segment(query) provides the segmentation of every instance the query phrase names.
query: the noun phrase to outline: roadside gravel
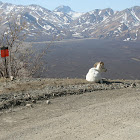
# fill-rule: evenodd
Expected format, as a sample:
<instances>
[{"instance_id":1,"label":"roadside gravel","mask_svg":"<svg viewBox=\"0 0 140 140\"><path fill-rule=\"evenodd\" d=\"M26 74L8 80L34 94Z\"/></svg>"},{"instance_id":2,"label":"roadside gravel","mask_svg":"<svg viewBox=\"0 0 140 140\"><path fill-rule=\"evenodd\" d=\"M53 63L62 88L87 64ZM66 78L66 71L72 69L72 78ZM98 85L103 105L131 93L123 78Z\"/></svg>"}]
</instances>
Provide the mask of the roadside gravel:
<instances>
[{"instance_id":1,"label":"roadside gravel","mask_svg":"<svg viewBox=\"0 0 140 140\"><path fill-rule=\"evenodd\" d=\"M86 80L80 79L17 79L19 80L12 81L12 82L8 80L6 81L0 81L0 110L6 109L17 106L25 106L28 104L33 104L41 100L48 100L53 98L67 95L78 94L83 94L83 93L96 91L103 90L124 89L125 88L134 88L140 85L140 81L122 80L105 80L103 84L88 82Z\"/></svg>"},{"instance_id":2,"label":"roadside gravel","mask_svg":"<svg viewBox=\"0 0 140 140\"><path fill-rule=\"evenodd\" d=\"M49 79L49 83L45 80L37 82L31 81L26 82L22 81L22 89L25 93L29 93L34 96L43 90L42 94L38 94L43 98L36 99L36 103L29 102L22 98L26 105L24 106L19 106L7 109L1 110L0 113L0 140L139 140L140 138L140 86L139 81L112 81L101 84L88 83L82 80L55 80L56 83ZM18 86L13 87L12 91L16 96L16 92L20 93ZM51 94L50 95L47 100L41 95L45 93ZM5 90L9 96L11 89L10 84L9 86L9 90ZM65 96L68 92L76 95L69 95ZM42 88L40 87L44 82L44 86ZM29 83L32 90L29 90ZM62 96L61 92L66 93ZM58 97L58 92L61 97ZM24 85L27 89L25 91ZM60 92L57 91L59 88ZM71 83L75 83L74 85ZM15 85L16 83L12 84Z\"/></svg>"}]
</instances>

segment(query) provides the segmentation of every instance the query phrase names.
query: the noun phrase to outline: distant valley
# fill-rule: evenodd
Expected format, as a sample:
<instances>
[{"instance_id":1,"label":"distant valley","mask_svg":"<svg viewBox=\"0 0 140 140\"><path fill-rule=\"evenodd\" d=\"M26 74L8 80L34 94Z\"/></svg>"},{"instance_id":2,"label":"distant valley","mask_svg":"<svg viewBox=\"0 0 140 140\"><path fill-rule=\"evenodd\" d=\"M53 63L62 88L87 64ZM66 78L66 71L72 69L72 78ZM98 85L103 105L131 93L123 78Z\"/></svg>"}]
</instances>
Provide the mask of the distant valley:
<instances>
[{"instance_id":1,"label":"distant valley","mask_svg":"<svg viewBox=\"0 0 140 140\"><path fill-rule=\"evenodd\" d=\"M105 67L109 70L105 73L103 73L103 77L105 77L111 79L140 79L140 42L131 42L102 40L86 39L82 39L78 40L74 40L64 41L55 42L50 46L48 54L43 58L45 69L42 73L40 72L41 77L56 78L85 78L86 73L88 72L89 68L91 68L95 62L102 61L105 63ZM47 43L43 42L45 43L36 43L32 46L39 48L39 50L41 50L45 48Z\"/></svg>"}]
</instances>

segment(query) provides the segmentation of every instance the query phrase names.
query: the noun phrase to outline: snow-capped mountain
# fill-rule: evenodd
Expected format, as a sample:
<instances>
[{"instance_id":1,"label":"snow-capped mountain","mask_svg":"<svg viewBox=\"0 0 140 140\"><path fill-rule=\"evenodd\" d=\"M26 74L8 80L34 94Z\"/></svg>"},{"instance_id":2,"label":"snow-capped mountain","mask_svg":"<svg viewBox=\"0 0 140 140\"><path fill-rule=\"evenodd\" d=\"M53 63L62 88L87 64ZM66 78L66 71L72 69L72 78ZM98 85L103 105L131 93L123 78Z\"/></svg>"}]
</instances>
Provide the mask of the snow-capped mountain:
<instances>
[{"instance_id":1,"label":"snow-capped mountain","mask_svg":"<svg viewBox=\"0 0 140 140\"><path fill-rule=\"evenodd\" d=\"M97 9L87 13L81 16L72 22L71 21L70 28L71 30L75 31L75 32L74 36L85 37L89 37L101 39L120 39L125 41L132 40L137 40L139 39L140 31L139 32L140 24L140 7L136 6L138 7L135 7L123 10L124 11L119 11L115 12L111 9L105 9L101 10Z\"/></svg>"},{"instance_id":2,"label":"snow-capped mountain","mask_svg":"<svg viewBox=\"0 0 140 140\"><path fill-rule=\"evenodd\" d=\"M23 22L23 21L28 25L28 29L27 29L29 33L27 39L30 40L37 40L35 41L42 40L51 40L54 38L58 38L59 35L59 38L67 38L67 34L69 34L69 30L65 30L68 28L68 25L71 21L72 20L70 16L64 13L56 14L56 13L37 5L21 6L23 5L14 5L0 2L0 7L1 23L1 28L4 29L3 26L5 26L8 22L9 19L12 18L11 14L15 16L13 17L17 17L19 24Z\"/></svg>"},{"instance_id":3,"label":"snow-capped mountain","mask_svg":"<svg viewBox=\"0 0 140 140\"><path fill-rule=\"evenodd\" d=\"M6 20L11 18L11 12L17 20L20 25L23 21L28 25L28 29L26 29L29 33L27 37L28 40L37 41L57 39L61 39L63 38L67 39L78 38L85 38L108 39L118 39L126 41L133 40L140 40L140 6L136 6L131 8L126 9L122 11L113 11L113 10L109 8L105 9L96 9L92 11L85 13L80 13L73 11L70 7L66 6L60 6L55 9L52 11L37 5L31 5L27 6L19 5L15 5L7 3L4 3L0 2L1 28L1 32L3 31L4 27L6 27L8 20Z\"/></svg>"},{"instance_id":4,"label":"snow-capped mountain","mask_svg":"<svg viewBox=\"0 0 140 140\"><path fill-rule=\"evenodd\" d=\"M76 12L72 10L69 6L65 6L63 5L61 6L60 6L54 9L54 12L59 14L62 13L69 15L73 20L79 17L83 14L85 13Z\"/></svg>"},{"instance_id":5,"label":"snow-capped mountain","mask_svg":"<svg viewBox=\"0 0 140 140\"><path fill-rule=\"evenodd\" d=\"M66 13L75 12L68 6L66 6L62 5L54 9L54 12L61 12Z\"/></svg>"}]
</instances>

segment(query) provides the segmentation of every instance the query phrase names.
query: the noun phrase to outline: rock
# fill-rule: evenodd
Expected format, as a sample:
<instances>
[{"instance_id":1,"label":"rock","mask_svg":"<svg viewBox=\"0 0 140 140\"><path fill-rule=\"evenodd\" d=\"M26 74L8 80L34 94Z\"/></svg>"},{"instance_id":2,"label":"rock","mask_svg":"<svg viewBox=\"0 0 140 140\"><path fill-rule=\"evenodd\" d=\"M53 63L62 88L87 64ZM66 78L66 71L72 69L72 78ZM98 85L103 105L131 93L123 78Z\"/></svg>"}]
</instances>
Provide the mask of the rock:
<instances>
[{"instance_id":1,"label":"rock","mask_svg":"<svg viewBox=\"0 0 140 140\"><path fill-rule=\"evenodd\" d=\"M36 100L32 100L32 103L36 103Z\"/></svg>"},{"instance_id":2,"label":"rock","mask_svg":"<svg viewBox=\"0 0 140 140\"><path fill-rule=\"evenodd\" d=\"M33 107L32 104L26 104L26 107L28 107L32 108Z\"/></svg>"},{"instance_id":3,"label":"rock","mask_svg":"<svg viewBox=\"0 0 140 140\"><path fill-rule=\"evenodd\" d=\"M134 84L133 82L130 86L131 88L135 88L136 86L135 82Z\"/></svg>"},{"instance_id":4,"label":"rock","mask_svg":"<svg viewBox=\"0 0 140 140\"><path fill-rule=\"evenodd\" d=\"M49 104L51 103L50 100L47 100L46 103Z\"/></svg>"},{"instance_id":5,"label":"rock","mask_svg":"<svg viewBox=\"0 0 140 140\"><path fill-rule=\"evenodd\" d=\"M13 81L14 80L14 76L10 76L10 80Z\"/></svg>"}]
</instances>

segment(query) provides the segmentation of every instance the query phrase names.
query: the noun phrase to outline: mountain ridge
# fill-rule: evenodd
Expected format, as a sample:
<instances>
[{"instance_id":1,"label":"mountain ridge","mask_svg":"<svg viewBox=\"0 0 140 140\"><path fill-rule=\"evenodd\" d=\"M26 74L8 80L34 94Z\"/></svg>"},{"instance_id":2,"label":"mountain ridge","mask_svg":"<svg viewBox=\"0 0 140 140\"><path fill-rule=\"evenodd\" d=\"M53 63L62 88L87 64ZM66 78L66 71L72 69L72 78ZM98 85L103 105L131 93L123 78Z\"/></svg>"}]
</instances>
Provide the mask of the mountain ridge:
<instances>
[{"instance_id":1,"label":"mountain ridge","mask_svg":"<svg viewBox=\"0 0 140 140\"><path fill-rule=\"evenodd\" d=\"M51 40L54 38L61 40L62 39L79 39L84 38L107 39L116 39L126 41L136 40L140 40L140 6L136 6L122 10L123 11L114 11L114 10L110 8L102 9L96 9L85 13L81 13L73 11L69 6L65 6L63 5L58 7L53 10L52 11L38 5L33 5L35 4L25 6L21 5L12 5L14 4L0 2L0 14L2 19L0 23L1 23L1 28L5 27L7 22L7 18L11 18L10 15L12 12L19 20L19 22L24 21L28 24L29 35L27 36L27 40L30 41L44 41ZM39 32L39 37L38 35Z\"/></svg>"}]
</instances>

